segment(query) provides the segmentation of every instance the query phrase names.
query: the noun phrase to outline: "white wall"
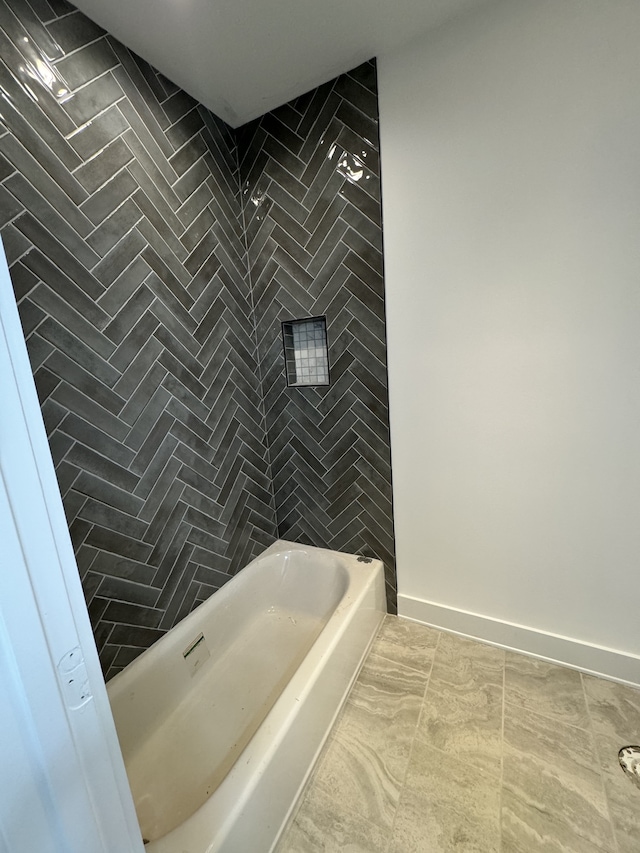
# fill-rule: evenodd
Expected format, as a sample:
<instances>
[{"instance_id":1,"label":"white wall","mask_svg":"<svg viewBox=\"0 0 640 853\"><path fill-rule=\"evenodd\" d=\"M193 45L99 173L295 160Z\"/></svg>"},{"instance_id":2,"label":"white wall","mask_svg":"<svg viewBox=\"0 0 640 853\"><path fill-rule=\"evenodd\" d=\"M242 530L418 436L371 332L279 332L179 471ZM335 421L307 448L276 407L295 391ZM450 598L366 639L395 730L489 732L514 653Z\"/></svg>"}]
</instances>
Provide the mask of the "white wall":
<instances>
[{"instance_id":1,"label":"white wall","mask_svg":"<svg viewBox=\"0 0 640 853\"><path fill-rule=\"evenodd\" d=\"M399 52L379 59L379 70L392 445L400 611L453 627L466 624L459 610L532 628L512 644L534 648L543 631L634 655L640 654L640 100L640 4L635 0L511 0L491 4ZM558 643L548 655L600 671L610 664L589 664L589 652ZM496 624L481 618L472 632L501 642ZM627 658L626 669L608 673L640 682L639 661Z\"/></svg>"}]
</instances>

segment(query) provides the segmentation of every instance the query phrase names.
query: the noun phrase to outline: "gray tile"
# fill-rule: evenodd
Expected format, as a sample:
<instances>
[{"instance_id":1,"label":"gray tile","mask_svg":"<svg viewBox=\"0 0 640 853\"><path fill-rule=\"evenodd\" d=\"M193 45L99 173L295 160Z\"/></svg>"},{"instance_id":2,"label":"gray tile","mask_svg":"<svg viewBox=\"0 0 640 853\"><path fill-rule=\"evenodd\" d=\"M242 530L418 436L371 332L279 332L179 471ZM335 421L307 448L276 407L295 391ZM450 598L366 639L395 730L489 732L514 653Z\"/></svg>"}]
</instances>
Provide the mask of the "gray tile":
<instances>
[{"instance_id":1,"label":"gray tile","mask_svg":"<svg viewBox=\"0 0 640 853\"><path fill-rule=\"evenodd\" d=\"M429 673L440 634L437 630L403 618L391 616L387 616L371 649L371 653L403 665Z\"/></svg>"},{"instance_id":2,"label":"gray tile","mask_svg":"<svg viewBox=\"0 0 640 853\"><path fill-rule=\"evenodd\" d=\"M161 638L165 632L156 628L144 627L140 625L128 625L121 623L116 623L110 635L110 642L115 645L134 646L145 649Z\"/></svg>"},{"instance_id":3,"label":"gray tile","mask_svg":"<svg viewBox=\"0 0 640 853\"><path fill-rule=\"evenodd\" d=\"M389 832L353 813L339 817L335 815L334 802L322 793L314 792L307 797L291 825L283 835L274 853L344 853L386 853L389 840Z\"/></svg>"},{"instance_id":4,"label":"gray tile","mask_svg":"<svg viewBox=\"0 0 640 853\"><path fill-rule=\"evenodd\" d=\"M3 124L19 138L27 150L55 177L54 171L75 168L80 162L79 157L49 118L34 101L30 93L15 85L13 76L3 64L0 68L0 88L5 92L13 90L11 99L6 99L3 108ZM18 67L11 68L12 73L19 77L24 66L22 62ZM67 124L67 133L74 127L60 110ZM51 94L47 89L42 94L45 99Z\"/></svg>"},{"instance_id":5,"label":"gray tile","mask_svg":"<svg viewBox=\"0 0 640 853\"><path fill-rule=\"evenodd\" d=\"M75 12L56 21L51 22L48 26L49 32L66 53L70 52L103 36L105 31L80 12Z\"/></svg>"},{"instance_id":6,"label":"gray tile","mask_svg":"<svg viewBox=\"0 0 640 853\"><path fill-rule=\"evenodd\" d=\"M8 265L11 266L30 249L31 245L27 239L11 224L5 224L2 228L2 232L3 244ZM28 334L26 328L24 334Z\"/></svg>"},{"instance_id":7,"label":"gray tile","mask_svg":"<svg viewBox=\"0 0 640 853\"><path fill-rule=\"evenodd\" d=\"M507 652L505 674L505 701L518 707L528 709L565 723L586 728L589 721L580 672L512 652Z\"/></svg>"},{"instance_id":8,"label":"gray tile","mask_svg":"<svg viewBox=\"0 0 640 853\"><path fill-rule=\"evenodd\" d=\"M40 284L30 293L30 298L44 310L57 320L61 326L83 341L83 343L103 358L109 358L113 351L114 347L95 327L71 307L44 284Z\"/></svg>"},{"instance_id":9,"label":"gray tile","mask_svg":"<svg viewBox=\"0 0 640 853\"><path fill-rule=\"evenodd\" d=\"M416 740L396 817L389 853L449 853L454 850L466 853L500 853L500 794L494 776L476 768L470 772L465 764Z\"/></svg>"},{"instance_id":10,"label":"gray tile","mask_svg":"<svg viewBox=\"0 0 640 853\"><path fill-rule=\"evenodd\" d=\"M99 257L83 239L90 231L92 226L88 219L81 215L75 205L68 199L62 205L59 199L55 208L21 175L15 174L4 184L31 215L71 253L75 259L89 269L98 261ZM72 224L69 223L67 214L72 212Z\"/></svg>"},{"instance_id":11,"label":"gray tile","mask_svg":"<svg viewBox=\"0 0 640 853\"><path fill-rule=\"evenodd\" d=\"M117 622L127 625L157 628L159 624L162 614L161 610L125 602L109 601L103 612L102 617L105 621Z\"/></svg>"},{"instance_id":12,"label":"gray tile","mask_svg":"<svg viewBox=\"0 0 640 853\"><path fill-rule=\"evenodd\" d=\"M526 814L540 812L542 826L556 823L565 827L568 836L583 837L586 845L598 846L606 850L613 847L612 830L591 733L555 720L505 703L503 785L525 807Z\"/></svg>"},{"instance_id":13,"label":"gray tile","mask_svg":"<svg viewBox=\"0 0 640 853\"><path fill-rule=\"evenodd\" d=\"M600 678L584 675L582 676L590 714L594 729L597 734L619 739L621 746L633 743L640 743L640 690Z\"/></svg>"},{"instance_id":14,"label":"gray tile","mask_svg":"<svg viewBox=\"0 0 640 853\"><path fill-rule=\"evenodd\" d=\"M416 728L426 678L424 674L370 654L358 678L315 779L315 787L341 804L337 809L345 817L353 808L362 816L382 827L390 828L404 777Z\"/></svg>"},{"instance_id":15,"label":"gray tile","mask_svg":"<svg viewBox=\"0 0 640 853\"><path fill-rule=\"evenodd\" d=\"M13 134L8 133L0 139L0 150L18 171L29 176L29 180L38 191L57 209L62 213L70 224L76 226L79 233L86 233L86 220L74 206L69 204L69 198L77 205L86 197L86 192L67 170L53 158L39 162Z\"/></svg>"},{"instance_id":16,"label":"gray tile","mask_svg":"<svg viewBox=\"0 0 640 853\"><path fill-rule=\"evenodd\" d=\"M109 180L133 158L133 154L122 139L118 138L111 143L97 155L76 170L75 176L87 191L92 193Z\"/></svg>"},{"instance_id":17,"label":"gray tile","mask_svg":"<svg viewBox=\"0 0 640 853\"><path fill-rule=\"evenodd\" d=\"M95 118L102 112L122 99L124 94L114 77L112 72L107 72L106 74L91 82L74 94L74 96L64 104L64 109L78 127Z\"/></svg>"},{"instance_id":18,"label":"gray tile","mask_svg":"<svg viewBox=\"0 0 640 853\"><path fill-rule=\"evenodd\" d=\"M29 5L23 0L17 0L13 4L3 3L0 7L0 26L13 42L23 41L25 34L31 37L40 54L49 60L55 60L62 54L56 42L52 39L47 30L38 19Z\"/></svg>"},{"instance_id":19,"label":"gray tile","mask_svg":"<svg viewBox=\"0 0 640 853\"><path fill-rule=\"evenodd\" d=\"M67 457L68 461L76 465L82 470L92 473L117 487L133 493L140 479L129 471L124 466L89 447L85 447L81 444L76 444L70 451Z\"/></svg>"},{"instance_id":20,"label":"gray tile","mask_svg":"<svg viewBox=\"0 0 640 853\"><path fill-rule=\"evenodd\" d=\"M72 90L80 87L118 64L118 61L105 38L98 41L74 52L72 56L66 57L56 63L56 70L65 80Z\"/></svg>"},{"instance_id":21,"label":"gray tile","mask_svg":"<svg viewBox=\"0 0 640 853\"><path fill-rule=\"evenodd\" d=\"M71 384L78 390L85 394L108 411L116 415L121 411L125 401L120 397L106 384L96 381L97 376L60 351L56 351L47 359L46 366L60 378ZM103 367L103 375L109 376L108 366L94 356L92 362Z\"/></svg>"},{"instance_id":22,"label":"gray tile","mask_svg":"<svg viewBox=\"0 0 640 853\"><path fill-rule=\"evenodd\" d=\"M517 798L508 788L502 794L501 827L502 842L501 853L614 853L616 848L613 841L606 847L598 846L577 832L555 812L533 806Z\"/></svg>"},{"instance_id":23,"label":"gray tile","mask_svg":"<svg viewBox=\"0 0 640 853\"><path fill-rule=\"evenodd\" d=\"M128 171L124 170L117 174L89 198L81 207L82 212L97 226L121 204L135 192L138 187L137 183Z\"/></svg>"},{"instance_id":24,"label":"gray tile","mask_svg":"<svg viewBox=\"0 0 640 853\"><path fill-rule=\"evenodd\" d=\"M91 157L127 130L128 123L116 105L92 119L90 123L82 125L68 138L69 142L80 155L85 160Z\"/></svg>"},{"instance_id":25,"label":"gray tile","mask_svg":"<svg viewBox=\"0 0 640 853\"><path fill-rule=\"evenodd\" d=\"M75 335L58 323L49 315L38 328L38 334L58 348L59 352L85 368L98 380L110 386L116 381L118 374L109 366L107 362Z\"/></svg>"},{"instance_id":26,"label":"gray tile","mask_svg":"<svg viewBox=\"0 0 640 853\"><path fill-rule=\"evenodd\" d=\"M503 687L505 652L501 649L446 632L442 632L438 644L432 675L445 678L451 683L461 686L479 686L492 685Z\"/></svg>"},{"instance_id":27,"label":"gray tile","mask_svg":"<svg viewBox=\"0 0 640 853\"><path fill-rule=\"evenodd\" d=\"M138 230L134 228L114 246L96 267L94 267L93 274L104 287L110 287L137 258L147 245L145 240Z\"/></svg>"},{"instance_id":28,"label":"gray tile","mask_svg":"<svg viewBox=\"0 0 640 853\"><path fill-rule=\"evenodd\" d=\"M618 846L619 853L635 853L640 847L640 791L624 773L619 765L618 750L627 743L622 744L618 738L596 733L595 738L597 751L612 823Z\"/></svg>"},{"instance_id":29,"label":"gray tile","mask_svg":"<svg viewBox=\"0 0 640 853\"><path fill-rule=\"evenodd\" d=\"M89 322L100 330L105 324L108 316L94 302L105 292L102 284L70 255L65 248L51 240L37 224L26 216L19 221L19 228L26 237L33 239L42 251L32 250L24 259L23 263L43 281L56 297L63 300ZM61 271L64 267L66 274Z\"/></svg>"},{"instance_id":30,"label":"gray tile","mask_svg":"<svg viewBox=\"0 0 640 853\"><path fill-rule=\"evenodd\" d=\"M503 694L501 686L471 682L459 683L455 677L450 680L446 671L434 668L427 691L416 737L425 743L455 757L469 768L478 767L499 777L502 763L502 726Z\"/></svg>"},{"instance_id":31,"label":"gray tile","mask_svg":"<svg viewBox=\"0 0 640 853\"><path fill-rule=\"evenodd\" d=\"M128 100L138 113L148 129L154 136L168 158L172 152L167 142L165 134L168 129L169 123L163 108L158 103L144 76L128 50L111 36L109 40L121 63L114 73L127 95Z\"/></svg>"},{"instance_id":32,"label":"gray tile","mask_svg":"<svg viewBox=\"0 0 640 853\"><path fill-rule=\"evenodd\" d=\"M129 199L119 207L90 234L87 239L88 244L101 256L105 255L142 219L142 214L133 200Z\"/></svg>"}]
</instances>

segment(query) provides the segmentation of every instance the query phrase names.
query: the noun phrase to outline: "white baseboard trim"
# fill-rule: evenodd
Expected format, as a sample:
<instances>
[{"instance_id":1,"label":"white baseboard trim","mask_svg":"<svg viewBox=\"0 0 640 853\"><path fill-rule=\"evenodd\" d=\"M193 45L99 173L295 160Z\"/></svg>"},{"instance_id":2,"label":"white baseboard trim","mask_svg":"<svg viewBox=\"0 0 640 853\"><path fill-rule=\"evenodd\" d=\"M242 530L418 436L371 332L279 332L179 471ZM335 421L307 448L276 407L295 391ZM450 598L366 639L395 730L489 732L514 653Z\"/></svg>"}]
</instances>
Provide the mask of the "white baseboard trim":
<instances>
[{"instance_id":1,"label":"white baseboard trim","mask_svg":"<svg viewBox=\"0 0 640 853\"><path fill-rule=\"evenodd\" d=\"M636 687L640 686L640 656L587 643L573 638L561 636L450 607L421 599L398 594L398 615L417 622L465 636L493 645L573 668L581 671Z\"/></svg>"}]
</instances>

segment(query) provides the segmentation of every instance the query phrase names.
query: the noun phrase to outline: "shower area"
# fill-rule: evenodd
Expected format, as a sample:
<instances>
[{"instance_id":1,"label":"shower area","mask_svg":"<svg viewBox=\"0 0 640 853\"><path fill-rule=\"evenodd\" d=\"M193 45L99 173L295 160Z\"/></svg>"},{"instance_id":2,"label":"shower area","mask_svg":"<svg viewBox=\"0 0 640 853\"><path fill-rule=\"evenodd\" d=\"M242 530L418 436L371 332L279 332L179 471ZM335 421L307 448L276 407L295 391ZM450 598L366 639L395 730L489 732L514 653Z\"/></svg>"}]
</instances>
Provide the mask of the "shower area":
<instances>
[{"instance_id":1,"label":"shower area","mask_svg":"<svg viewBox=\"0 0 640 853\"><path fill-rule=\"evenodd\" d=\"M0 128L0 228L83 587L105 677L113 676L278 538L379 558L385 563L388 608L395 612L395 578L389 443L376 80L375 62L369 62L239 129L233 130L63 0L0 0L2 110Z\"/></svg>"}]
</instances>

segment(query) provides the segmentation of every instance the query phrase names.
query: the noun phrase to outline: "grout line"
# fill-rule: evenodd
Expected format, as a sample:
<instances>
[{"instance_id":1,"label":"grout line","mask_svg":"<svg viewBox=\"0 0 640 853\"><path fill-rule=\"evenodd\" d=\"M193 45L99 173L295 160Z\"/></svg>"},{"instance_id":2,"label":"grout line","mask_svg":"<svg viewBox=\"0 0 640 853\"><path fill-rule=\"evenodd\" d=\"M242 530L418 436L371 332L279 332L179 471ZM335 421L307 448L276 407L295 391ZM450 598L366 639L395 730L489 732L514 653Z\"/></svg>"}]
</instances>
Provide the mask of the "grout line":
<instances>
[{"instance_id":1,"label":"grout line","mask_svg":"<svg viewBox=\"0 0 640 853\"><path fill-rule=\"evenodd\" d=\"M596 759L597 763L596 767L600 781L602 791L609 821L615 851L620 851L616 830L612 815L610 803L605 783L604 775L601 764L600 754L595 735L595 729L593 722L589 701L584 681L583 673L580 671L579 676L589 722L589 731L592 747L592 751Z\"/></svg>"},{"instance_id":2,"label":"grout line","mask_svg":"<svg viewBox=\"0 0 640 853\"><path fill-rule=\"evenodd\" d=\"M390 851L393 845L396 823L402 797L406 787L406 782L414 750L417 735L424 711L425 701L429 686L442 633L439 630L436 645L434 648L429 672L422 697L420 709L414 729L404 774L401 784L389 835L389 842L387 848L387 853ZM412 669L410 666L406 668Z\"/></svg>"}]
</instances>

